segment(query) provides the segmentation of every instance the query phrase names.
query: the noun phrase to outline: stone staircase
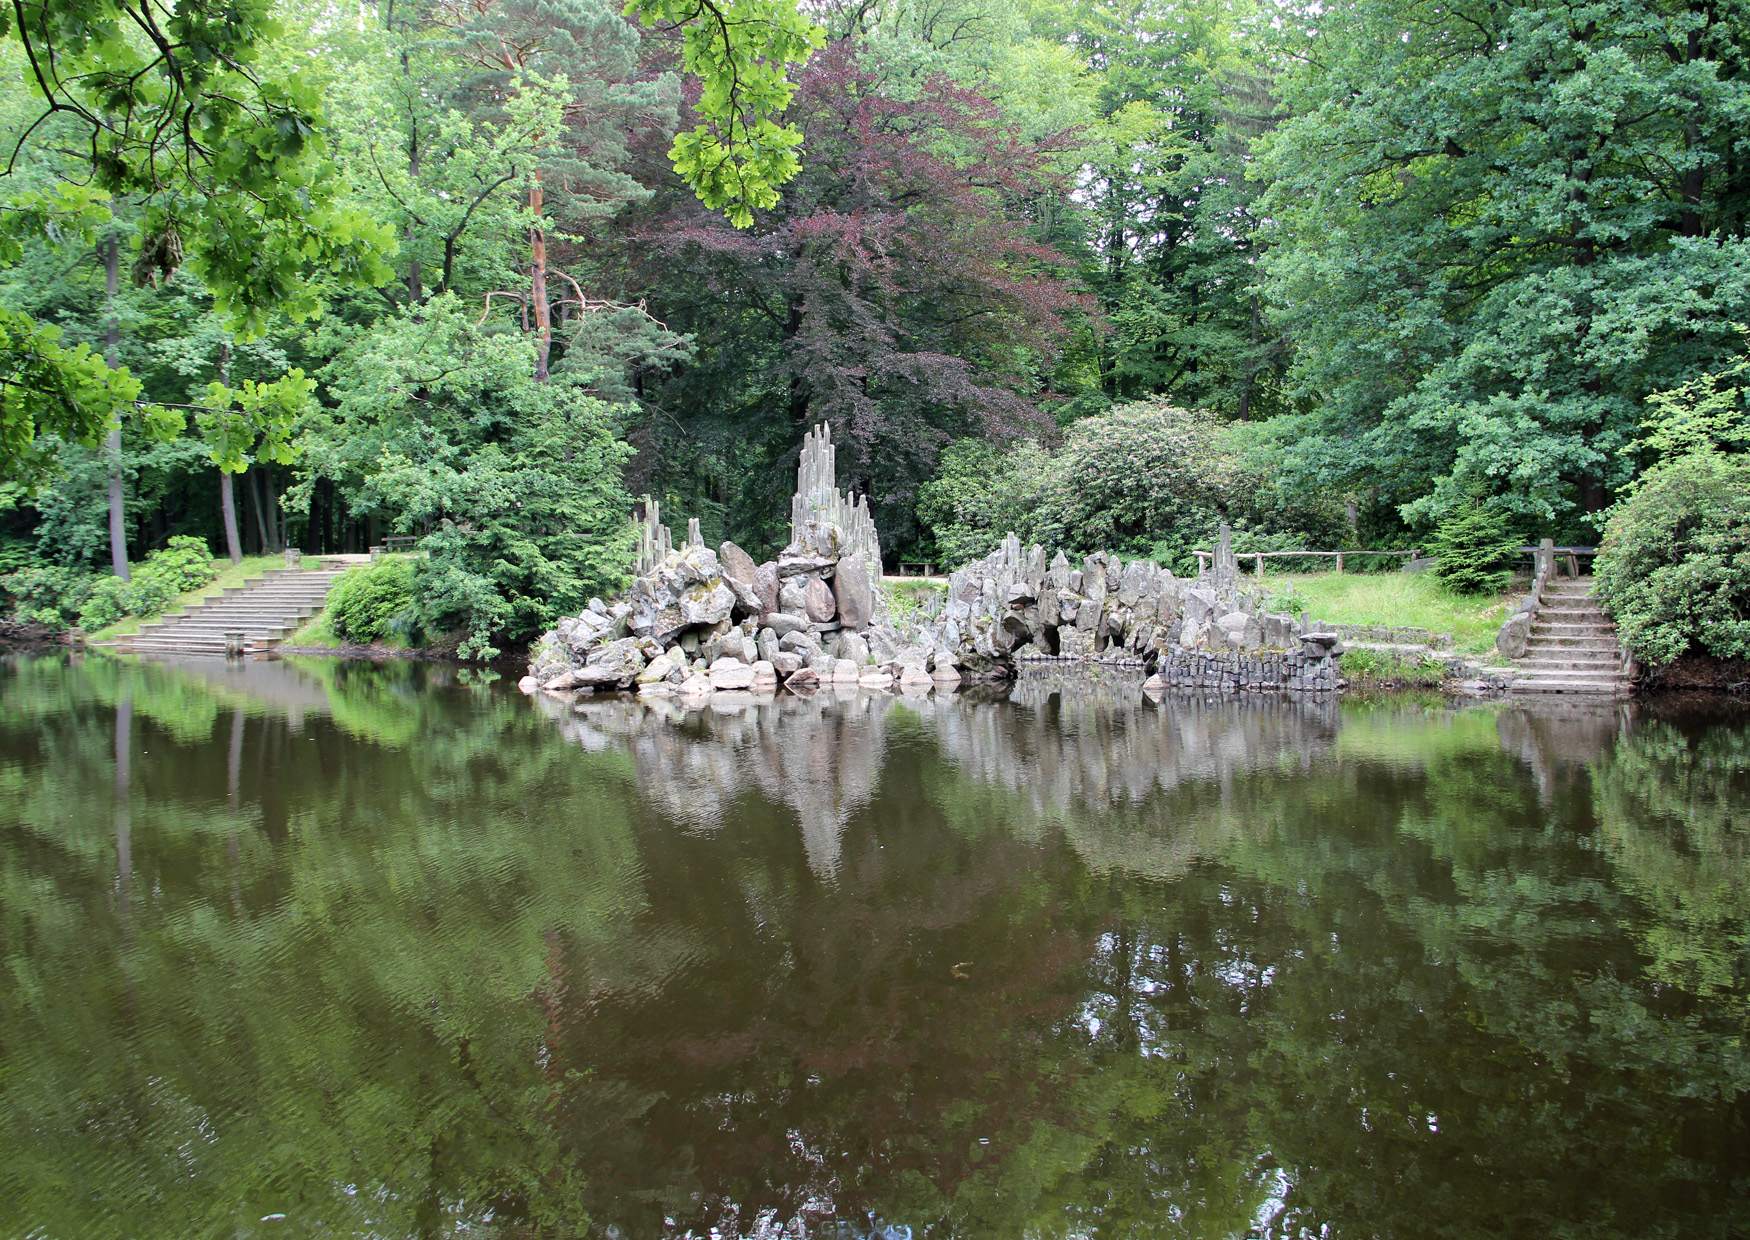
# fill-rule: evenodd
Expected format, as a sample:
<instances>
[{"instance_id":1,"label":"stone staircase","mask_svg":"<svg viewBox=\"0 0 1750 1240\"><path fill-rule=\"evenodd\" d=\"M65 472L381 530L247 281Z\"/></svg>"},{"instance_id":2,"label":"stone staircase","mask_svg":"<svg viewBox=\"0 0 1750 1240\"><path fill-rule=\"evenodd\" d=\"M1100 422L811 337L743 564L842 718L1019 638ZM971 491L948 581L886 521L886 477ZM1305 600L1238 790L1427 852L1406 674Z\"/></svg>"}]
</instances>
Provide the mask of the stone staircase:
<instances>
[{"instance_id":1,"label":"stone staircase","mask_svg":"<svg viewBox=\"0 0 1750 1240\"><path fill-rule=\"evenodd\" d=\"M1511 691L1516 694L1551 693L1621 696L1632 688L1614 626L1592 594L1592 577L1551 578L1543 587L1542 600L1531 623L1524 656L1512 663L1515 675Z\"/></svg>"},{"instance_id":2,"label":"stone staircase","mask_svg":"<svg viewBox=\"0 0 1750 1240\"><path fill-rule=\"evenodd\" d=\"M324 606L329 589L350 563L323 560L318 568L277 570L242 585L228 588L187 608L142 624L137 635L120 638L113 644L118 648L140 653L225 656L227 649L227 633L242 632L247 653L258 653L282 641Z\"/></svg>"}]
</instances>

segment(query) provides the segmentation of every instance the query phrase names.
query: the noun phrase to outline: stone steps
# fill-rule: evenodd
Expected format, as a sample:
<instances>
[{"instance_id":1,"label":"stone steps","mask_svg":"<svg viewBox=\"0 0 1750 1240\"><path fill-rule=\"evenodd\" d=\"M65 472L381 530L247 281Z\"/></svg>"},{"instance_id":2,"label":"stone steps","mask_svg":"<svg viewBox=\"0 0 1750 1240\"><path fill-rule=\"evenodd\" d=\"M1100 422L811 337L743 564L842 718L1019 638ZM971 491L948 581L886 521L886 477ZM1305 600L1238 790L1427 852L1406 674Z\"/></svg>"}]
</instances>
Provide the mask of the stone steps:
<instances>
[{"instance_id":1,"label":"stone steps","mask_svg":"<svg viewBox=\"0 0 1750 1240\"><path fill-rule=\"evenodd\" d=\"M1542 694L1617 695L1627 693L1630 683L1622 668L1622 656L1614 624L1592 595L1590 577L1550 582L1544 589L1541 603L1528 631L1525 654L1514 662L1514 694Z\"/></svg>"},{"instance_id":2,"label":"stone steps","mask_svg":"<svg viewBox=\"0 0 1750 1240\"><path fill-rule=\"evenodd\" d=\"M115 640L114 646L140 653L168 653L224 656L229 634L243 633L247 652L258 653L278 643L322 609L333 584L345 568L325 567L308 570L284 569L236 587L230 587L195 604L141 625L137 634Z\"/></svg>"},{"instance_id":3,"label":"stone steps","mask_svg":"<svg viewBox=\"0 0 1750 1240\"><path fill-rule=\"evenodd\" d=\"M1539 651L1519 659L1519 666L1526 668L1615 668L1621 661L1621 656L1614 651L1569 651L1561 652Z\"/></svg>"},{"instance_id":4,"label":"stone steps","mask_svg":"<svg viewBox=\"0 0 1750 1240\"><path fill-rule=\"evenodd\" d=\"M1595 649L1613 652L1618 651L1618 645L1614 638L1608 635L1584 636L1566 636L1545 634L1528 638L1527 645L1528 654L1543 651L1554 652L1568 650L1582 651Z\"/></svg>"},{"instance_id":5,"label":"stone steps","mask_svg":"<svg viewBox=\"0 0 1750 1240\"><path fill-rule=\"evenodd\" d=\"M1615 640L1615 627L1608 622L1584 622L1550 621L1539 619L1533 622L1530 632L1530 637L1600 637Z\"/></svg>"}]
</instances>

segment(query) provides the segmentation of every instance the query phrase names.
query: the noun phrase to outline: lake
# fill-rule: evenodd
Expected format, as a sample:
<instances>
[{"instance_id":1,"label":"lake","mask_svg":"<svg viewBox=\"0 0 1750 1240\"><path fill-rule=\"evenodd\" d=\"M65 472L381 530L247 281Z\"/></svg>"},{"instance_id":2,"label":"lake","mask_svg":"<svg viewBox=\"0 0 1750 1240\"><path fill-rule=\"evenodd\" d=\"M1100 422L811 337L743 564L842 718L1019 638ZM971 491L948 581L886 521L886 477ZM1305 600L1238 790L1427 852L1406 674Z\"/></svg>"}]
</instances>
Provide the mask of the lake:
<instances>
[{"instance_id":1,"label":"lake","mask_svg":"<svg viewBox=\"0 0 1750 1240\"><path fill-rule=\"evenodd\" d=\"M1145 702L1126 679L1039 679L944 699L832 694L692 712L617 698L571 705L442 668L321 661L144 663L72 655L0 663L0 1236L1227 1237L1729 1237L1750 1229L1750 717L1726 706L1449 704L1437 698Z\"/></svg>"}]
</instances>

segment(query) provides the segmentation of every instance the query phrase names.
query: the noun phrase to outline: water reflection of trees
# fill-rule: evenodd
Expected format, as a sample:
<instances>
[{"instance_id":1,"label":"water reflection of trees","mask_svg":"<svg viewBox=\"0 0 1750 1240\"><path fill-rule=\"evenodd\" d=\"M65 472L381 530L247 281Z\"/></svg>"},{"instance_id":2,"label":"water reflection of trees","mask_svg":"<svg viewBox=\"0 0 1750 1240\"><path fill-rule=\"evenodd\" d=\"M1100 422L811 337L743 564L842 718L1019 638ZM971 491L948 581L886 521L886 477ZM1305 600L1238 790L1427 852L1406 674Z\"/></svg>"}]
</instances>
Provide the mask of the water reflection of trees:
<instances>
[{"instance_id":1,"label":"water reflection of trees","mask_svg":"<svg viewBox=\"0 0 1750 1240\"><path fill-rule=\"evenodd\" d=\"M1727 1235L1745 1161L1743 907L1744 728L1632 723L1582 732L1514 711L1182 701L1138 709L1127 696L1026 686L1012 706L828 695L685 714L603 701L547 719L511 695L397 671L318 663L296 670L322 697L295 709L160 669L92 662L77 673L10 667L0 722L0 909L0 1038L8 1055L0 1108L0 1231L205 1233L276 1212L344 1234L580 1234L585 1216L635 1237L674 1229L749 1234L759 1219L874 1210L942 1235ZM129 789L114 792L118 713L132 712ZM121 899L116 809L126 809L133 882Z\"/></svg>"}]
</instances>

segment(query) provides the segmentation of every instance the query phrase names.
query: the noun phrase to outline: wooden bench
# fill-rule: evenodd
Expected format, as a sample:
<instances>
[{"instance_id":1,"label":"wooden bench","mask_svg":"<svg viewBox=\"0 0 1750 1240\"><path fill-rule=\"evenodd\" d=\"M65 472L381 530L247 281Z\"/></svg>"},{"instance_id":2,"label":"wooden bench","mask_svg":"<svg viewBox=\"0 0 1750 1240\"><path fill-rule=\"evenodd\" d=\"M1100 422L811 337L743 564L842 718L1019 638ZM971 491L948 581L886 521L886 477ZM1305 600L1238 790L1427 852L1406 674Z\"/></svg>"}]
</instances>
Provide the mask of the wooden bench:
<instances>
[{"instance_id":1,"label":"wooden bench","mask_svg":"<svg viewBox=\"0 0 1750 1240\"><path fill-rule=\"evenodd\" d=\"M383 555L415 551L419 537L409 535L385 536L379 544L371 547L370 552L373 561L382 559Z\"/></svg>"}]
</instances>

